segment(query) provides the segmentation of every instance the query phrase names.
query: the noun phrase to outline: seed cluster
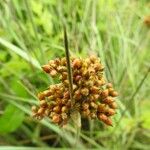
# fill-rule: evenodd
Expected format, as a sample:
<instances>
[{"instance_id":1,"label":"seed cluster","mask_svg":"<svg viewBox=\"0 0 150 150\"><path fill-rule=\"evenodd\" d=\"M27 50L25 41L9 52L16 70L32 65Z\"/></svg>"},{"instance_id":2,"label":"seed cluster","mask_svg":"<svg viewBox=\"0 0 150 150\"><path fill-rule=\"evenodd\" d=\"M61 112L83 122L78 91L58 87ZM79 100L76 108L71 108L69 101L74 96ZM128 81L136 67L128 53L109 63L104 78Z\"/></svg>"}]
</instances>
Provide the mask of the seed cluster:
<instances>
[{"instance_id":1,"label":"seed cluster","mask_svg":"<svg viewBox=\"0 0 150 150\"><path fill-rule=\"evenodd\" d=\"M72 107L69 90L69 85L67 69L67 65L66 58L58 58L54 60L50 60L49 63L43 66L42 69L52 77L59 77L61 83L53 85L50 85L48 89L38 94L38 97L40 101L40 105L37 109L36 105L32 107L33 114L36 118L41 119L46 116L50 118L53 122L59 125L64 125L68 122L71 113L73 109L77 109L80 113L82 117L94 119L98 118L101 121L108 125L112 125L112 121L110 117L114 115L116 112L117 105L114 99L118 94L113 88L111 83L106 84L105 80L103 76L104 67L96 56L90 56L90 58L83 59L75 58L71 58L71 63L73 78L73 99L75 102Z\"/></svg>"}]
</instances>

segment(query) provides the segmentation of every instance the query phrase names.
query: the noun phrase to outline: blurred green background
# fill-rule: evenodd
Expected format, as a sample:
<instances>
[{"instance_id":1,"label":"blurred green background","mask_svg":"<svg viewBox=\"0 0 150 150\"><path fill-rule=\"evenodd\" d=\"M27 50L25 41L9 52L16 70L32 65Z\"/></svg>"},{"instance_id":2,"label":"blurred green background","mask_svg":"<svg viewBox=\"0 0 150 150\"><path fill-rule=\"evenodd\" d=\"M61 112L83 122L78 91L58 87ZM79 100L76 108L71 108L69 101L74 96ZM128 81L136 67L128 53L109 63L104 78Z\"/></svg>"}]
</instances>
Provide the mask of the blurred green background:
<instances>
[{"instance_id":1,"label":"blurred green background","mask_svg":"<svg viewBox=\"0 0 150 150\"><path fill-rule=\"evenodd\" d=\"M5 150L28 149L32 147L42 147L51 149L56 147L60 149L72 148L90 149L90 148L118 150L150 150L150 144L150 79L148 74L150 70L150 27L143 24L145 16L150 15L150 0L0 0L0 149ZM98 55L105 66L105 75L108 81L112 82L119 93L117 100L119 108L113 120L114 127L107 127L99 121L92 121L86 120L82 121L82 126L77 145L75 144L76 138L76 129L70 125L63 129L53 124L48 120L36 121L31 116L31 105L38 104L37 97L37 93L47 88L49 84L57 82L41 71L40 66L48 62L48 60L65 56L63 40L63 23L66 23L71 55L84 58L93 53Z\"/></svg>"}]
</instances>

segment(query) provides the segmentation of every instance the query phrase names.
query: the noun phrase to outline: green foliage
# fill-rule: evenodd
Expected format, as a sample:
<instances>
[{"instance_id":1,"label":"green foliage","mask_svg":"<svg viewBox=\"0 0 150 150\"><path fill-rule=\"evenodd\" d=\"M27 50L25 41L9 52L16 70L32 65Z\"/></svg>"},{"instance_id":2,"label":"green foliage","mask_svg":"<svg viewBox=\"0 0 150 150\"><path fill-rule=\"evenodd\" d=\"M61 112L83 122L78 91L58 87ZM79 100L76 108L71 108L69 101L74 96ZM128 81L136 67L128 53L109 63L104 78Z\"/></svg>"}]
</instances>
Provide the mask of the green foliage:
<instances>
[{"instance_id":1,"label":"green foliage","mask_svg":"<svg viewBox=\"0 0 150 150\"><path fill-rule=\"evenodd\" d=\"M3 146L8 145L19 146L18 149L26 149L28 145L30 150L31 146L38 147L44 147L44 149L51 147L57 147L64 149L74 147L84 149L89 148L123 150L131 149L133 150L150 149L149 132L150 123L149 116L150 95L149 91L150 87L150 79L148 70L150 66L150 55L149 51L150 47L150 29L143 23L145 16L149 15L149 4L147 0L136 1L128 0L76 0L72 1L66 0L4 0L0 2L0 141L1 149L16 149L18 147ZM37 92L44 90L48 85L58 82L43 73L40 66L52 59L57 57L61 57L65 55L63 39L63 23L67 25L70 55L80 57L87 57L94 53L98 55L105 66L105 75L107 79L115 84L115 89L120 93L117 102L119 107L116 115L114 118L114 127L110 128L106 127L98 121L82 120L82 127L80 132L77 132L75 128L70 124L65 128L60 128L51 123L49 120L36 121L31 116L31 105L37 105ZM75 136L78 135L78 144L75 144L76 141Z\"/></svg>"},{"instance_id":2,"label":"green foliage","mask_svg":"<svg viewBox=\"0 0 150 150\"><path fill-rule=\"evenodd\" d=\"M5 109L4 113L0 118L0 134L5 134L15 131L22 123L24 119L24 112L23 112L19 109L12 105L7 105L7 107Z\"/></svg>"}]
</instances>

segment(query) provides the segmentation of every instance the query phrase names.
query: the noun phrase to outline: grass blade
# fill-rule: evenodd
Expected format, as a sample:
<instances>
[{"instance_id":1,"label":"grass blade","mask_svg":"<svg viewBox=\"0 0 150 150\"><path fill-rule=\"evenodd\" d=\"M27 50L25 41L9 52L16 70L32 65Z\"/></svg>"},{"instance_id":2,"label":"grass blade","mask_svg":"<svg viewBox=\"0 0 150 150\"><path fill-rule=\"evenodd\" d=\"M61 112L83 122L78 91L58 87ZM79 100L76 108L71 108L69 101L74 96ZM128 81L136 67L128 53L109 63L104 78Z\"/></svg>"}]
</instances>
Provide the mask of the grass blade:
<instances>
[{"instance_id":1,"label":"grass blade","mask_svg":"<svg viewBox=\"0 0 150 150\"><path fill-rule=\"evenodd\" d=\"M1 38L0 39L0 44L1 44L6 47L10 50L14 52L15 53L20 56L27 61L37 68L40 69L41 69L39 62L37 60L30 56L21 49L16 46Z\"/></svg>"}]
</instances>

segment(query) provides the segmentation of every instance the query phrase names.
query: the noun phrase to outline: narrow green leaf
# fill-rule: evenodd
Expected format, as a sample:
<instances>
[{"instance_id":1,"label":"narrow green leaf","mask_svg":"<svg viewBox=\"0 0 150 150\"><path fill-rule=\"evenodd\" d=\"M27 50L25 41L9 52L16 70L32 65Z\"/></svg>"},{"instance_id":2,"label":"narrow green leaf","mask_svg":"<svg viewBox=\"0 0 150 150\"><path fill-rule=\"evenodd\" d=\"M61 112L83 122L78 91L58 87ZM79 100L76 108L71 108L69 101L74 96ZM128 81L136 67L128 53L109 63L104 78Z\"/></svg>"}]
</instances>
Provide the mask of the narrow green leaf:
<instances>
[{"instance_id":1,"label":"narrow green leaf","mask_svg":"<svg viewBox=\"0 0 150 150\"><path fill-rule=\"evenodd\" d=\"M4 134L7 133L15 131L21 124L22 123L24 118L24 114L23 111L20 110L16 107L12 105L7 105L6 109L5 109L4 113L0 118L0 133Z\"/></svg>"},{"instance_id":2,"label":"narrow green leaf","mask_svg":"<svg viewBox=\"0 0 150 150\"><path fill-rule=\"evenodd\" d=\"M15 53L20 56L27 61L37 68L40 69L41 69L39 62L37 60L30 56L24 51L16 46L1 38L0 39L0 44L1 44L9 49Z\"/></svg>"}]
</instances>

